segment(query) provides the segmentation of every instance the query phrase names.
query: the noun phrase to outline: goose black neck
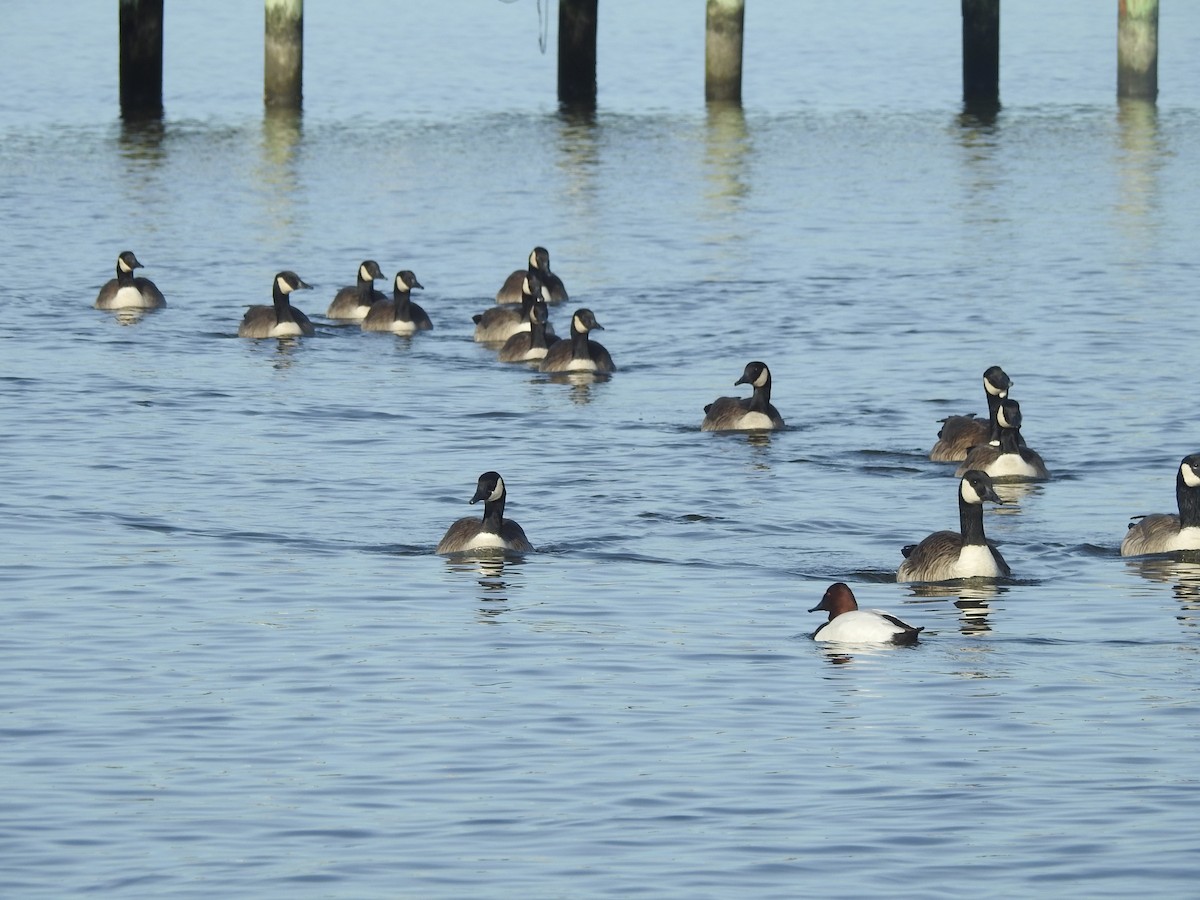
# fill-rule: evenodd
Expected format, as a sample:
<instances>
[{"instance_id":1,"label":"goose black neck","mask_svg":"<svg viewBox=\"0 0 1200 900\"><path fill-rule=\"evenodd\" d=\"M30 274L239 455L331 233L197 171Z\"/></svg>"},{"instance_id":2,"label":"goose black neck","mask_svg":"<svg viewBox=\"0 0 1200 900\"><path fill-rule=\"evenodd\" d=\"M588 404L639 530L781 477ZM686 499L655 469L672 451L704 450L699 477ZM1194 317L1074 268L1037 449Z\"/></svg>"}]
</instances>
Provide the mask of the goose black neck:
<instances>
[{"instance_id":1,"label":"goose black neck","mask_svg":"<svg viewBox=\"0 0 1200 900\"><path fill-rule=\"evenodd\" d=\"M118 287L125 287L132 286L135 281L135 275L133 270L126 271L119 262L116 268L116 278Z\"/></svg>"},{"instance_id":2,"label":"goose black neck","mask_svg":"<svg viewBox=\"0 0 1200 900\"><path fill-rule=\"evenodd\" d=\"M273 289L273 302L276 315L276 322L279 323L293 321L292 311L288 297L280 288L277 282Z\"/></svg>"},{"instance_id":3,"label":"goose black neck","mask_svg":"<svg viewBox=\"0 0 1200 900\"><path fill-rule=\"evenodd\" d=\"M1182 470L1177 473L1176 486L1176 494L1181 528L1200 526L1200 487L1191 487L1186 484Z\"/></svg>"},{"instance_id":4,"label":"goose black neck","mask_svg":"<svg viewBox=\"0 0 1200 900\"><path fill-rule=\"evenodd\" d=\"M498 499L485 501L482 523L484 532L501 534L505 504L505 497L503 493Z\"/></svg>"},{"instance_id":5,"label":"goose black neck","mask_svg":"<svg viewBox=\"0 0 1200 900\"><path fill-rule=\"evenodd\" d=\"M530 344L531 348L547 350L548 346L545 331L546 326L544 322L532 322L530 332Z\"/></svg>"},{"instance_id":6,"label":"goose black neck","mask_svg":"<svg viewBox=\"0 0 1200 900\"><path fill-rule=\"evenodd\" d=\"M960 488L959 504L960 522L960 530L963 540L963 545L986 545L983 517L983 503L972 504L962 497Z\"/></svg>"},{"instance_id":7,"label":"goose black neck","mask_svg":"<svg viewBox=\"0 0 1200 900\"><path fill-rule=\"evenodd\" d=\"M411 296L409 291L403 291L398 288L394 290L394 321L406 321L411 319L409 305Z\"/></svg>"},{"instance_id":8,"label":"goose black neck","mask_svg":"<svg viewBox=\"0 0 1200 900\"><path fill-rule=\"evenodd\" d=\"M765 413L770 405L771 389L771 378L768 376L763 385L754 387L753 394L748 408L752 411Z\"/></svg>"},{"instance_id":9,"label":"goose black neck","mask_svg":"<svg viewBox=\"0 0 1200 900\"><path fill-rule=\"evenodd\" d=\"M1007 454L1020 452L1022 444L1019 428L999 428L999 446L1001 453Z\"/></svg>"},{"instance_id":10,"label":"goose black neck","mask_svg":"<svg viewBox=\"0 0 1200 900\"><path fill-rule=\"evenodd\" d=\"M988 438L989 442L1000 440L1002 436L1002 432L1009 429L1001 429L998 420L998 411L1003 398L988 391L987 396L989 419L989 425Z\"/></svg>"},{"instance_id":11,"label":"goose black neck","mask_svg":"<svg viewBox=\"0 0 1200 900\"><path fill-rule=\"evenodd\" d=\"M573 321L571 330L572 352L573 359L591 359L588 331L580 331L576 329Z\"/></svg>"}]
</instances>

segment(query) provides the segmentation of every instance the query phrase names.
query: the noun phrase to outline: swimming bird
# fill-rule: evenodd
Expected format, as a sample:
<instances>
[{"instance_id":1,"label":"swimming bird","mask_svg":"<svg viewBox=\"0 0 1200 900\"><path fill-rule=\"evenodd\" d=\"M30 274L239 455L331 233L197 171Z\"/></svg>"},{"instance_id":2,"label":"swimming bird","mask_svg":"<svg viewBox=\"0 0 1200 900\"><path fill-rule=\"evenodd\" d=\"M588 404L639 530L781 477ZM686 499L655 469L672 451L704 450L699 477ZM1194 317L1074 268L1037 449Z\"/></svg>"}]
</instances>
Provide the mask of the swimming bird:
<instances>
[{"instance_id":1,"label":"swimming bird","mask_svg":"<svg viewBox=\"0 0 1200 900\"><path fill-rule=\"evenodd\" d=\"M545 298L549 304L558 304L568 299L568 295L561 279L550 270L549 253L544 247L538 246L533 249L529 256L527 269L514 271L509 275L496 295L496 303L501 304L514 304L522 302L522 280L525 275L531 273L538 276L547 293Z\"/></svg>"},{"instance_id":2,"label":"swimming bird","mask_svg":"<svg viewBox=\"0 0 1200 900\"><path fill-rule=\"evenodd\" d=\"M507 362L539 361L544 358L550 346L559 340L556 336L545 334L548 320L548 308L546 302L539 296L533 303L530 314L531 327L529 331L519 332L510 336L499 352L499 361Z\"/></svg>"},{"instance_id":3,"label":"swimming bird","mask_svg":"<svg viewBox=\"0 0 1200 900\"><path fill-rule=\"evenodd\" d=\"M1039 481L1049 479L1049 473L1041 456L1023 444L1020 431L1022 420L1019 404L1011 398L1003 398L999 402L996 414L996 421L999 431L999 444L985 443L971 449L966 459L955 472L961 478L970 468L986 472L994 481L1013 482Z\"/></svg>"},{"instance_id":4,"label":"swimming bird","mask_svg":"<svg viewBox=\"0 0 1200 900\"><path fill-rule=\"evenodd\" d=\"M1188 550L1200 550L1200 453L1189 455L1182 460L1176 473L1176 494L1178 513L1161 513L1136 517L1130 524L1121 544L1120 552L1123 557Z\"/></svg>"},{"instance_id":5,"label":"swimming bird","mask_svg":"<svg viewBox=\"0 0 1200 900\"><path fill-rule=\"evenodd\" d=\"M1001 554L985 537L982 505L984 501L1002 502L995 491L990 477L985 472L970 470L961 478L959 489L960 532L938 531L926 537L918 544L905 547L902 552L906 558L898 569L897 582L932 582L968 578L993 578L1011 575L1011 571Z\"/></svg>"},{"instance_id":6,"label":"swimming bird","mask_svg":"<svg viewBox=\"0 0 1200 900\"><path fill-rule=\"evenodd\" d=\"M865 644L915 644L924 626L912 626L885 612L873 609L859 609L855 596L847 584L839 582L831 585L826 591L820 603L808 612L828 611L828 618L813 635L813 640L835 642Z\"/></svg>"},{"instance_id":7,"label":"swimming bird","mask_svg":"<svg viewBox=\"0 0 1200 900\"><path fill-rule=\"evenodd\" d=\"M480 314L473 316L473 320L476 324L473 337L476 342L490 343L495 342L502 343L516 333L530 330L531 326L529 316L535 299L540 296L545 301L546 293L538 275L534 273L524 273L522 280L522 298L520 307L511 305L491 307ZM547 324L547 333L553 334L553 327Z\"/></svg>"},{"instance_id":8,"label":"swimming bird","mask_svg":"<svg viewBox=\"0 0 1200 900\"><path fill-rule=\"evenodd\" d=\"M581 372L610 373L616 370L610 354L603 345L589 339L589 333L594 330L604 330L589 309L582 308L573 313L570 340L562 340L555 343L549 348L539 367L541 372Z\"/></svg>"},{"instance_id":9,"label":"swimming bird","mask_svg":"<svg viewBox=\"0 0 1200 900\"><path fill-rule=\"evenodd\" d=\"M764 362L754 361L747 364L741 376L733 385L750 384L753 388L753 395L748 398L720 397L704 407L706 414L701 426L701 431L746 430L766 430L784 428L784 421L770 401L772 381L771 373Z\"/></svg>"},{"instance_id":10,"label":"swimming bird","mask_svg":"<svg viewBox=\"0 0 1200 900\"><path fill-rule=\"evenodd\" d=\"M473 504L483 499L485 505L482 519L470 517L460 518L451 525L437 546L436 553L447 554L480 550L507 550L519 552L529 552L534 550L520 525L515 520L503 518L506 499L506 491L503 479L497 472L489 471L479 477L475 493L469 502Z\"/></svg>"},{"instance_id":11,"label":"swimming bird","mask_svg":"<svg viewBox=\"0 0 1200 900\"><path fill-rule=\"evenodd\" d=\"M411 288L424 289L411 270L402 270L396 274L394 281L394 299L375 302L363 320L361 328L365 331L376 331L409 334L423 330L431 330L434 326L422 307L411 301Z\"/></svg>"},{"instance_id":12,"label":"swimming bird","mask_svg":"<svg viewBox=\"0 0 1200 900\"><path fill-rule=\"evenodd\" d=\"M116 268L116 277L103 284L93 308L107 310L135 308L145 309L160 308L167 305L162 293L150 279L143 277L135 277L133 273L136 268L144 268L132 251L124 251L117 257Z\"/></svg>"},{"instance_id":13,"label":"swimming bird","mask_svg":"<svg viewBox=\"0 0 1200 900\"><path fill-rule=\"evenodd\" d=\"M939 431L938 438L929 455L930 460L941 462L959 462L964 460L972 447L998 440L999 435L995 420L995 413L999 400L1006 398L1011 387L1011 380L1000 366L992 366L983 373L983 380L988 407L988 420L978 419L973 414L949 416L942 420L942 427Z\"/></svg>"},{"instance_id":14,"label":"swimming bird","mask_svg":"<svg viewBox=\"0 0 1200 900\"><path fill-rule=\"evenodd\" d=\"M377 262L373 260L364 260L358 268L356 285L343 287L338 290L326 313L327 318L361 320L366 316L374 303L388 300L386 295L374 289L374 280L384 276Z\"/></svg>"},{"instance_id":15,"label":"swimming bird","mask_svg":"<svg viewBox=\"0 0 1200 900\"><path fill-rule=\"evenodd\" d=\"M238 330L238 337L256 338L281 337L300 335L312 336L316 331L308 317L290 304L289 295L295 290L310 289L311 285L303 282L295 272L285 270L276 274L273 287L273 306L259 305L250 307L245 314Z\"/></svg>"}]
</instances>

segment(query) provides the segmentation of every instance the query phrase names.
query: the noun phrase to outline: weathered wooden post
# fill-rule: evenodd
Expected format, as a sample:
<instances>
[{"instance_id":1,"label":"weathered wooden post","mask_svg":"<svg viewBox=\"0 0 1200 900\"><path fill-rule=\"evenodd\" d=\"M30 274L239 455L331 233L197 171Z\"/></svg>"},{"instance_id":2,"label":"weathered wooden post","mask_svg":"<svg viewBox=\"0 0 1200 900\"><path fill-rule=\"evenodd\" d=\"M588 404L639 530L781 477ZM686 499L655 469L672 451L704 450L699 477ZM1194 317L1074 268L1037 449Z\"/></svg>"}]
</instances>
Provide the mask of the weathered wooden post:
<instances>
[{"instance_id":1,"label":"weathered wooden post","mask_svg":"<svg viewBox=\"0 0 1200 900\"><path fill-rule=\"evenodd\" d=\"M963 100L968 105L994 106L999 104L1000 0L961 0L962 26Z\"/></svg>"},{"instance_id":2,"label":"weathered wooden post","mask_svg":"<svg viewBox=\"0 0 1200 900\"><path fill-rule=\"evenodd\" d=\"M266 107L300 109L302 104L303 22L303 0L265 0L264 77L264 100Z\"/></svg>"},{"instance_id":3,"label":"weathered wooden post","mask_svg":"<svg viewBox=\"0 0 1200 900\"><path fill-rule=\"evenodd\" d=\"M596 70L597 0L559 0L558 83L558 99L560 104L579 107L595 107L597 93Z\"/></svg>"},{"instance_id":4,"label":"weathered wooden post","mask_svg":"<svg viewBox=\"0 0 1200 900\"><path fill-rule=\"evenodd\" d=\"M740 103L742 98L743 33L745 0L707 0L706 21L705 92L707 102L720 101Z\"/></svg>"},{"instance_id":5,"label":"weathered wooden post","mask_svg":"<svg viewBox=\"0 0 1200 900\"><path fill-rule=\"evenodd\" d=\"M119 86L121 113L124 118L148 118L161 117L163 113L162 93L163 43L163 0L119 0Z\"/></svg>"},{"instance_id":6,"label":"weathered wooden post","mask_svg":"<svg viewBox=\"0 0 1200 900\"><path fill-rule=\"evenodd\" d=\"M1157 77L1158 51L1158 0L1118 0L1118 97L1155 100L1158 92Z\"/></svg>"}]
</instances>

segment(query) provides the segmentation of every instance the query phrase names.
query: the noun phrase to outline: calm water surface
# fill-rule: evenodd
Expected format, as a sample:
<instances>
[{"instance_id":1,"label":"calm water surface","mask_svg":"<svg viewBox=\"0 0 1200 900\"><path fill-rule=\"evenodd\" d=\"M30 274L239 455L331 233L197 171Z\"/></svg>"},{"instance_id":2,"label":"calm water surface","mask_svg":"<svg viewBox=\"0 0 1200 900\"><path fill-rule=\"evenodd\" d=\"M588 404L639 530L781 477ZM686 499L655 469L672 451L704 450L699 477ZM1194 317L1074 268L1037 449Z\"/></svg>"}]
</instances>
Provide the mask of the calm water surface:
<instances>
[{"instance_id":1,"label":"calm water surface","mask_svg":"<svg viewBox=\"0 0 1200 900\"><path fill-rule=\"evenodd\" d=\"M536 3L465 2L399 14L387 3L308 9L304 120L261 117L261 10L168 9L164 123L123 128L118 119L113 4L77 4L64 16L21 0L0 39L0 232L6 251L0 335L0 567L5 628L0 643L0 894L15 897L531 897L1194 896L1200 779L1193 761L1200 719L1200 563L1121 560L1117 548L1130 514L1172 510L1174 466L1200 444L1193 413L1200 149L1200 7L1164 5L1158 107L1115 102L1115 11L1041 11L1033 1L1005 3L1002 112L991 122L961 114L957 13L852 3L817 16L777 1L749 3L745 110L702 107L703 14L682 4L601 3L600 109L592 121L557 114L553 53L539 54ZM1029 439L1055 474L1048 484L1010 488L985 520L1016 576L1000 585L937 589L893 583L901 546L957 521L953 470L925 459L943 415L984 410L979 374L997 362L1013 376ZM536 243L547 245L573 299L551 315L564 333L572 306L592 307L620 371L598 383L555 382L472 343L470 319ZM319 315L366 257L418 273L436 330L410 339L361 333ZM489 468L505 474L510 508L540 552L504 561L446 561L432 549ZM860 652L814 646L812 607L835 580L926 629L917 648ZM703 404L727 393L749 359L768 360L787 431L760 438L700 433ZM268 301L272 274L285 267L317 286L296 300L319 324L314 339L254 342L234 337L244 306ZM89 307L121 249L133 248L171 306L130 322Z\"/></svg>"}]
</instances>

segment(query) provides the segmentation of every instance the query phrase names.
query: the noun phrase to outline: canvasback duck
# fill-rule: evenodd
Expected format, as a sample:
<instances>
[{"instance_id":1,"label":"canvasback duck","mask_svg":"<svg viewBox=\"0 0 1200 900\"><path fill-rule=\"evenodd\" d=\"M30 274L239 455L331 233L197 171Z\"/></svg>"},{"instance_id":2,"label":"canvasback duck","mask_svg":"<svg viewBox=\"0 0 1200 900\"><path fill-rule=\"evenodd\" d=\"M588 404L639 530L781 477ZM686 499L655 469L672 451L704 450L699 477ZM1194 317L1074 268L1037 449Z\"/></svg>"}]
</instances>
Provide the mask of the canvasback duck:
<instances>
[{"instance_id":1,"label":"canvasback duck","mask_svg":"<svg viewBox=\"0 0 1200 900\"><path fill-rule=\"evenodd\" d=\"M859 609L855 596L847 584L838 581L828 588L819 604L808 611L828 611L828 620L820 626L813 635L813 640L835 642L865 644L915 644L924 626L912 626L885 612L873 609Z\"/></svg>"},{"instance_id":2,"label":"canvasback duck","mask_svg":"<svg viewBox=\"0 0 1200 900\"><path fill-rule=\"evenodd\" d=\"M1188 550L1200 550L1200 453L1186 456L1180 463L1176 477L1176 493L1178 514L1170 513L1151 514L1137 517L1129 525L1119 550L1123 557Z\"/></svg>"}]
</instances>

